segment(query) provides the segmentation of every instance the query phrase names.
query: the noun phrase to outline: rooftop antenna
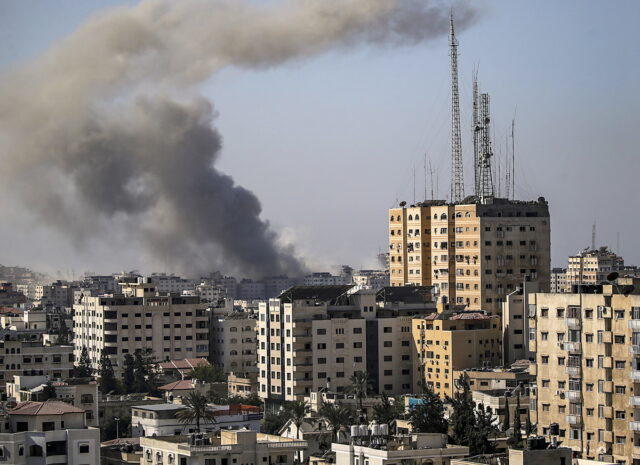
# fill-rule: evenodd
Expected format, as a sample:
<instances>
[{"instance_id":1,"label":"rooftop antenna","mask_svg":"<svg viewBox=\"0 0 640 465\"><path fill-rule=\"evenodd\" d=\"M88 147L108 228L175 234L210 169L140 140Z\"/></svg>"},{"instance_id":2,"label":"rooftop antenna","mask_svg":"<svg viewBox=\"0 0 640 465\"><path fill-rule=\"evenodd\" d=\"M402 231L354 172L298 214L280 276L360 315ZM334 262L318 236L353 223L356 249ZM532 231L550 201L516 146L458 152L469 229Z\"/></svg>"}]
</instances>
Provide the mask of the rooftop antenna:
<instances>
[{"instance_id":1,"label":"rooftop antenna","mask_svg":"<svg viewBox=\"0 0 640 465\"><path fill-rule=\"evenodd\" d=\"M472 129L474 161L474 193L477 197L480 191L479 182L479 163L480 141L479 109L478 94L478 82L477 77L478 73L478 69L476 68L473 75L473 100L472 123Z\"/></svg>"},{"instance_id":2,"label":"rooftop antenna","mask_svg":"<svg viewBox=\"0 0 640 465\"><path fill-rule=\"evenodd\" d=\"M620 255L620 232L617 232L616 235L617 235L616 242L616 251L617 255Z\"/></svg>"},{"instance_id":3,"label":"rooftop antenna","mask_svg":"<svg viewBox=\"0 0 640 465\"><path fill-rule=\"evenodd\" d=\"M430 175L431 195L431 200L434 200L434 190L433 169L431 163L431 159L429 156L429 171Z\"/></svg>"},{"instance_id":4,"label":"rooftop antenna","mask_svg":"<svg viewBox=\"0 0 640 465\"><path fill-rule=\"evenodd\" d=\"M455 35L453 18L453 14L451 11L450 22L450 39L451 77L452 106L451 147L452 152L451 193L451 202L460 202L464 197L464 190L463 169L461 139L460 126L459 92L458 83L458 68L457 51L458 43Z\"/></svg>"},{"instance_id":5,"label":"rooftop antenna","mask_svg":"<svg viewBox=\"0 0 640 465\"><path fill-rule=\"evenodd\" d=\"M424 200L428 199L427 198L427 154L425 151L424 158Z\"/></svg>"},{"instance_id":6,"label":"rooftop antenna","mask_svg":"<svg viewBox=\"0 0 640 465\"><path fill-rule=\"evenodd\" d=\"M594 222L592 226L592 244L591 246L592 250L596 250L596 224L594 219Z\"/></svg>"},{"instance_id":7,"label":"rooftop antenna","mask_svg":"<svg viewBox=\"0 0 640 465\"><path fill-rule=\"evenodd\" d=\"M479 166L480 170L479 177L479 198L483 201L494 196L494 187L491 169L491 158L493 155L491 146L490 127L490 99L488 93L483 93L479 95L479 116L481 137Z\"/></svg>"},{"instance_id":8,"label":"rooftop antenna","mask_svg":"<svg viewBox=\"0 0 640 465\"><path fill-rule=\"evenodd\" d=\"M514 135L515 131L515 109L514 112L514 118L512 119L511 132L512 149L511 152L512 157L511 164L511 192L513 200L515 200L515 139Z\"/></svg>"},{"instance_id":9,"label":"rooftop antenna","mask_svg":"<svg viewBox=\"0 0 640 465\"><path fill-rule=\"evenodd\" d=\"M505 142L505 149L506 147L505 156L506 173L505 186L505 190L506 192L505 197L510 200L510 190L511 184L510 177L511 175L509 159L509 136L507 135Z\"/></svg>"},{"instance_id":10,"label":"rooftop antenna","mask_svg":"<svg viewBox=\"0 0 640 465\"><path fill-rule=\"evenodd\" d=\"M416 178L415 165L414 163L413 170L413 203L415 206L416 200Z\"/></svg>"}]
</instances>

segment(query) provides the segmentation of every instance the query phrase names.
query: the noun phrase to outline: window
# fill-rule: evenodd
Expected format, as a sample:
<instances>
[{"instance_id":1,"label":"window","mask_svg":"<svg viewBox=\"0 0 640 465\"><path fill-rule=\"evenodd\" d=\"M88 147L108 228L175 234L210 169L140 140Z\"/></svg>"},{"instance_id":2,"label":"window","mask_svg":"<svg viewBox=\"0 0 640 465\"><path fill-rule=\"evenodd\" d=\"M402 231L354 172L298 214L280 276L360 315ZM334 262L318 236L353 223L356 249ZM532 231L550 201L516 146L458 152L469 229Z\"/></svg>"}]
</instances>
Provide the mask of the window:
<instances>
[{"instance_id":1,"label":"window","mask_svg":"<svg viewBox=\"0 0 640 465\"><path fill-rule=\"evenodd\" d=\"M362 348L362 342L354 342L353 344L353 348Z\"/></svg>"},{"instance_id":2,"label":"window","mask_svg":"<svg viewBox=\"0 0 640 465\"><path fill-rule=\"evenodd\" d=\"M87 454L90 452L90 448L89 444L85 443L80 443L79 446L79 453L82 454Z\"/></svg>"},{"instance_id":3,"label":"window","mask_svg":"<svg viewBox=\"0 0 640 465\"><path fill-rule=\"evenodd\" d=\"M362 328L358 327L354 328L353 329L353 334L362 334Z\"/></svg>"}]
</instances>

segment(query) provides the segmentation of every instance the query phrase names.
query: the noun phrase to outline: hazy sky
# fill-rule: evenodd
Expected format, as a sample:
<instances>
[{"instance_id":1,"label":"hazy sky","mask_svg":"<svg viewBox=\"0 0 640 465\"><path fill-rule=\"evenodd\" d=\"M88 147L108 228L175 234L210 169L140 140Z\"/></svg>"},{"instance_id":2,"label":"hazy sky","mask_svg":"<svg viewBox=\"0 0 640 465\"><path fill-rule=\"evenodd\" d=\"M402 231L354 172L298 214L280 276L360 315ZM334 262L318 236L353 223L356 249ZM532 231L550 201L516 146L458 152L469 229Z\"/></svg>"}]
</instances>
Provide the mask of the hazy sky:
<instances>
[{"instance_id":1,"label":"hazy sky","mask_svg":"<svg viewBox=\"0 0 640 465\"><path fill-rule=\"evenodd\" d=\"M446 36L414 47L359 47L354 50L334 52L265 71L227 69L210 78L201 92L211 99L219 117L214 122L224 141L218 168L255 193L262 202L263 216L318 269L343 262L358 267L373 266L376 254L387 249L386 211L400 200L414 201L413 172L416 168L416 201L424 197L423 155L427 152L438 175L438 198L448 196L450 167L449 64ZM478 64L481 90L490 92L497 157L504 156L507 130L515 113L516 124L516 197L529 200L543 195L549 200L551 211L553 265L565 265L567 255L591 244L591 223L597 222L598 244L616 247L616 233L620 232L620 250L627 263L640 263L636 232L640 227L640 217L635 212L639 198L636 182L640 167L637 139L640 102L637 86L640 76L637 23L640 13L640 3L629 1L604 2L584 1L550 1L472 2L483 10L476 24L459 34L461 105L466 192L471 194L470 104L472 68ZM22 220L0 222L0 264L22 264L49 271L109 271L145 267L137 253L121 243L91 243L80 249L59 233L45 229L27 216ZM36 57L104 7L117 3L96 0L54 1L3 0L0 4L0 70ZM5 201L4 209L20 208Z\"/></svg>"}]
</instances>

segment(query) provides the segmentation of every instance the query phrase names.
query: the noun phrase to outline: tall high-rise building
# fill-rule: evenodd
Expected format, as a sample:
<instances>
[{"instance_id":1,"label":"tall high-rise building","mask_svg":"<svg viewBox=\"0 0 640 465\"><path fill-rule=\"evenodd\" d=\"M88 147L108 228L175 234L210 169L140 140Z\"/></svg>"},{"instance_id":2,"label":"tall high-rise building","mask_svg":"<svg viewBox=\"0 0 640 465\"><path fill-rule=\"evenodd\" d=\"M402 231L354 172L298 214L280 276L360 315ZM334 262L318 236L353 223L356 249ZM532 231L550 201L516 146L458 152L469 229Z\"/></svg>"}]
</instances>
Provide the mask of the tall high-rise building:
<instances>
[{"instance_id":1,"label":"tall high-rise building","mask_svg":"<svg viewBox=\"0 0 640 465\"><path fill-rule=\"evenodd\" d=\"M542 197L535 201L516 201L489 197L483 202L461 203L448 203L444 201L427 201L409 206L389 209L390 279L392 286L412 285L437 286L444 301L459 305L464 304L471 310L483 309L492 314L499 314L506 295L512 292L527 276L530 282L536 282L541 290L548 290L550 278L550 221L548 203Z\"/></svg>"},{"instance_id":2,"label":"tall high-rise building","mask_svg":"<svg viewBox=\"0 0 640 465\"><path fill-rule=\"evenodd\" d=\"M559 427L558 436L565 446L572 447L579 457L615 463L636 463L640 456L640 279L620 278L616 283L599 286L582 286L573 292L557 293L535 293L529 295L530 349L535 352L536 364L531 366L536 376L536 386L531 407L532 422L537 425L538 434L552 434L551 425L557 423Z\"/></svg>"}]
</instances>

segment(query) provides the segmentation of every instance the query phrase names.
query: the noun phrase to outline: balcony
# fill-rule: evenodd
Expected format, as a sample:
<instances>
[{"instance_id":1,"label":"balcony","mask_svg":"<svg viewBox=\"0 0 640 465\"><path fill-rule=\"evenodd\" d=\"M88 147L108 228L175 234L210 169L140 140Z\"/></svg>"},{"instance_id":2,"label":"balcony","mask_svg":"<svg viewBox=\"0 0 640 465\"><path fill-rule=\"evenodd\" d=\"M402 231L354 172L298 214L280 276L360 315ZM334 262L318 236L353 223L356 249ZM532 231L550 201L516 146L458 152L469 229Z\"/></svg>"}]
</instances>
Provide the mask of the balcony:
<instances>
[{"instance_id":1,"label":"balcony","mask_svg":"<svg viewBox=\"0 0 640 465\"><path fill-rule=\"evenodd\" d=\"M580 320L577 318L566 318L566 324L569 329L580 329L581 325L580 324Z\"/></svg>"},{"instance_id":2,"label":"balcony","mask_svg":"<svg viewBox=\"0 0 640 465\"><path fill-rule=\"evenodd\" d=\"M629 424L629 429L632 431L640 431L640 421L630 421Z\"/></svg>"},{"instance_id":3,"label":"balcony","mask_svg":"<svg viewBox=\"0 0 640 465\"><path fill-rule=\"evenodd\" d=\"M629 353L635 355L640 355L640 345L633 344L629 346Z\"/></svg>"},{"instance_id":4,"label":"balcony","mask_svg":"<svg viewBox=\"0 0 640 465\"><path fill-rule=\"evenodd\" d=\"M640 331L640 319L632 319L628 321L628 327L633 330L636 330Z\"/></svg>"},{"instance_id":5,"label":"balcony","mask_svg":"<svg viewBox=\"0 0 640 465\"><path fill-rule=\"evenodd\" d=\"M193 454L194 453L241 453L243 449L242 445L238 444L220 445L191 445L179 444L177 449L188 451Z\"/></svg>"},{"instance_id":6,"label":"balcony","mask_svg":"<svg viewBox=\"0 0 640 465\"><path fill-rule=\"evenodd\" d=\"M575 377L579 377L580 375L581 370L579 366L566 366L565 371L569 376Z\"/></svg>"},{"instance_id":7,"label":"balcony","mask_svg":"<svg viewBox=\"0 0 640 465\"><path fill-rule=\"evenodd\" d=\"M603 368L608 369L613 368L613 358L610 356L605 356L603 359Z\"/></svg>"},{"instance_id":8,"label":"balcony","mask_svg":"<svg viewBox=\"0 0 640 465\"><path fill-rule=\"evenodd\" d=\"M529 366L529 371L530 375L535 376L537 375L537 364L532 364L530 365ZM535 350L534 348L533 350Z\"/></svg>"},{"instance_id":9,"label":"balcony","mask_svg":"<svg viewBox=\"0 0 640 465\"><path fill-rule=\"evenodd\" d=\"M640 446L636 446L634 445L632 449L632 458L638 460L640 460Z\"/></svg>"},{"instance_id":10,"label":"balcony","mask_svg":"<svg viewBox=\"0 0 640 465\"><path fill-rule=\"evenodd\" d=\"M280 442L268 442L266 446L270 449L296 448L307 448L307 441L282 441Z\"/></svg>"},{"instance_id":11,"label":"balcony","mask_svg":"<svg viewBox=\"0 0 640 465\"><path fill-rule=\"evenodd\" d=\"M640 396L631 396L629 399L629 405L633 407L640 407Z\"/></svg>"},{"instance_id":12,"label":"balcony","mask_svg":"<svg viewBox=\"0 0 640 465\"><path fill-rule=\"evenodd\" d=\"M635 382L640 382L640 370L635 370L635 369L630 371L630 379Z\"/></svg>"},{"instance_id":13,"label":"balcony","mask_svg":"<svg viewBox=\"0 0 640 465\"><path fill-rule=\"evenodd\" d=\"M564 342L564 350L565 350L570 353L581 353L581 346L580 342Z\"/></svg>"},{"instance_id":14,"label":"balcony","mask_svg":"<svg viewBox=\"0 0 640 465\"><path fill-rule=\"evenodd\" d=\"M581 425L581 416L579 415L566 415L566 422L571 425L577 426Z\"/></svg>"},{"instance_id":15,"label":"balcony","mask_svg":"<svg viewBox=\"0 0 640 465\"><path fill-rule=\"evenodd\" d=\"M603 332L602 341L604 343L612 343L613 339L613 335L611 331L605 331Z\"/></svg>"},{"instance_id":16,"label":"balcony","mask_svg":"<svg viewBox=\"0 0 640 465\"><path fill-rule=\"evenodd\" d=\"M570 390L565 392L565 396L567 400L572 401L581 401L581 392L579 391L574 391Z\"/></svg>"}]
</instances>

